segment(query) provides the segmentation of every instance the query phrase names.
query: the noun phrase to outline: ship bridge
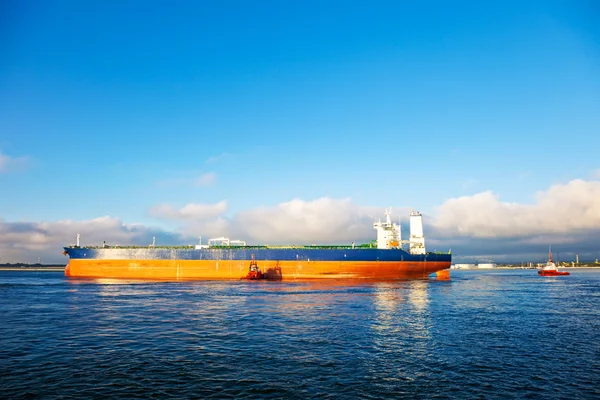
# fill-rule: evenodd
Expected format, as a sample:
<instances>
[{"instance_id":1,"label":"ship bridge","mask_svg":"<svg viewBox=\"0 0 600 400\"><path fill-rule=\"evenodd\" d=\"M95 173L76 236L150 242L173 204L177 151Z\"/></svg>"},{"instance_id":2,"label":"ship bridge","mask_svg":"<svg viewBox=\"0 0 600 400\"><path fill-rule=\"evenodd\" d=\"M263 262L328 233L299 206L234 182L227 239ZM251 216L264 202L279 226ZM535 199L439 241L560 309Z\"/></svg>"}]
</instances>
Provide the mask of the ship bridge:
<instances>
[{"instance_id":1,"label":"ship bridge","mask_svg":"<svg viewBox=\"0 0 600 400\"><path fill-rule=\"evenodd\" d=\"M385 222L378 221L373 224L374 229L376 229L377 233L377 249L384 249L397 248L401 247L401 229L399 224L392 223L390 215L391 215L391 208L385 211L386 218Z\"/></svg>"},{"instance_id":2,"label":"ship bridge","mask_svg":"<svg viewBox=\"0 0 600 400\"><path fill-rule=\"evenodd\" d=\"M380 220L372 225L377 232L377 248L381 249L402 248L403 244L409 244L409 250L410 254L426 254L425 242L423 230L422 214L417 211L413 211L410 216L410 235L408 241L401 239L401 228L400 224L393 223L391 219L391 208L385 210L386 220L383 222Z\"/></svg>"}]
</instances>

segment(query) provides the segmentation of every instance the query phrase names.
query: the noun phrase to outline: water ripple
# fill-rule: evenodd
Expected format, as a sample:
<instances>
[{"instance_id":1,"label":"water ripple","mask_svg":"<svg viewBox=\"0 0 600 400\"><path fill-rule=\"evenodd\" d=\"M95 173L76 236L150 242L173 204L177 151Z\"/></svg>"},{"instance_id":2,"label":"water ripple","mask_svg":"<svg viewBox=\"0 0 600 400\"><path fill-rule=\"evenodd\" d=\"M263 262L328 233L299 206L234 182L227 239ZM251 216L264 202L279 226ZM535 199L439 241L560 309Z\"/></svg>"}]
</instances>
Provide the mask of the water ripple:
<instances>
[{"instance_id":1,"label":"water ripple","mask_svg":"<svg viewBox=\"0 0 600 400\"><path fill-rule=\"evenodd\" d=\"M0 272L0 348L0 391L4 398L220 398L436 398L600 398L600 312L596 302L600 293L600 271L575 271L566 279L544 279L526 271L458 271L450 281L404 281L366 284L259 282L169 282L66 280L60 273Z\"/></svg>"}]
</instances>

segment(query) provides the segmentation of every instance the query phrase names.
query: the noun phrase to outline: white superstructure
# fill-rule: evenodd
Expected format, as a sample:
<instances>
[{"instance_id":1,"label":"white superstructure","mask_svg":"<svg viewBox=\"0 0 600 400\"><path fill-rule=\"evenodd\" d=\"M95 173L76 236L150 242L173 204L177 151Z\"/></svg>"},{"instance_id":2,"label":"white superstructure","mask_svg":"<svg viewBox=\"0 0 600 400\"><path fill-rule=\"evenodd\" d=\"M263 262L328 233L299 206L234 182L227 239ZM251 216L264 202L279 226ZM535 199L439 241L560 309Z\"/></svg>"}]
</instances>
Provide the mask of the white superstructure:
<instances>
[{"instance_id":1,"label":"white superstructure","mask_svg":"<svg viewBox=\"0 0 600 400\"><path fill-rule=\"evenodd\" d=\"M549 248L549 256L548 260L545 264L541 264L541 269L544 271L552 271L556 272L557 271L557 267L552 258L551 245ZM538 268L540 265L540 264L538 264Z\"/></svg>"},{"instance_id":2,"label":"white superstructure","mask_svg":"<svg viewBox=\"0 0 600 400\"><path fill-rule=\"evenodd\" d=\"M402 240L401 235L401 229L400 224L393 223L391 220L391 208L385 210L386 218L385 222L379 221L374 223L373 227L377 232L377 249L401 248L404 243L409 243L409 252L412 254L425 254L426 252L423 229L422 216L419 212L413 211L410 216L410 240L406 241Z\"/></svg>"},{"instance_id":3,"label":"white superstructure","mask_svg":"<svg viewBox=\"0 0 600 400\"><path fill-rule=\"evenodd\" d=\"M413 211L410 216L410 225L409 252L412 254L424 254L426 253L422 219L422 215L417 211Z\"/></svg>"},{"instance_id":4,"label":"white superstructure","mask_svg":"<svg viewBox=\"0 0 600 400\"><path fill-rule=\"evenodd\" d=\"M386 220L387 221L383 222L379 221L374 223L373 227L377 232L377 249L384 249L397 248L401 246L401 233L399 224L392 223L390 215L391 215L391 208L385 210Z\"/></svg>"}]
</instances>

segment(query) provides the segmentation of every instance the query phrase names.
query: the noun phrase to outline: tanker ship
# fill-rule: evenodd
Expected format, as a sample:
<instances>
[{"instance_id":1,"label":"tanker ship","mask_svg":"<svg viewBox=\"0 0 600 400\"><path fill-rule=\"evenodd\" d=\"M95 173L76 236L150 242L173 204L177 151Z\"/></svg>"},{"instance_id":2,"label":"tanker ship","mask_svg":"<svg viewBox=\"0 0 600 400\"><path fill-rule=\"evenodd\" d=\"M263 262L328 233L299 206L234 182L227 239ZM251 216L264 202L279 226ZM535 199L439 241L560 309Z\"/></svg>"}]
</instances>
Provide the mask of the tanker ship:
<instances>
[{"instance_id":1,"label":"tanker ship","mask_svg":"<svg viewBox=\"0 0 600 400\"><path fill-rule=\"evenodd\" d=\"M410 240L402 240L400 225L392 222L389 209L385 211L385 221L374 222L373 227L377 233L377 239L365 244L331 245L290 245L286 246L248 245L243 241L229 239L225 237L210 239L208 243L189 246L156 246L155 239L150 246L80 246L80 235L77 235L77 243L64 248L63 254L70 258L65 270L65 275L71 277L176 280L233 280L244 279L293 280L335 279L423 279L434 273L449 269L451 264L451 252L426 252L422 216L419 212L413 211L410 216Z\"/></svg>"}]
</instances>

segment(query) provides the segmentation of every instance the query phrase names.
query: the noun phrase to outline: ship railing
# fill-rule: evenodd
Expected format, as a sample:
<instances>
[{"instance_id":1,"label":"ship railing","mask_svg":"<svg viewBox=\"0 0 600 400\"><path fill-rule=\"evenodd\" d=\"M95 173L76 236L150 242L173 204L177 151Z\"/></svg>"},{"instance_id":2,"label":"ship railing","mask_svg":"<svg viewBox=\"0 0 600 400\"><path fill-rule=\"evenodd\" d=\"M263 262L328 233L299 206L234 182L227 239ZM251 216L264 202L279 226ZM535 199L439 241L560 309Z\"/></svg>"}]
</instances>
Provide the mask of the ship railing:
<instances>
[{"instance_id":1,"label":"ship railing","mask_svg":"<svg viewBox=\"0 0 600 400\"><path fill-rule=\"evenodd\" d=\"M220 249L361 249L376 248L370 243L365 244L343 245L271 245L212 245L207 248ZM87 246L81 246L71 245L67 248L98 249L178 249L195 249L197 245L160 245L150 246L128 245L109 245Z\"/></svg>"},{"instance_id":2,"label":"ship railing","mask_svg":"<svg viewBox=\"0 0 600 400\"><path fill-rule=\"evenodd\" d=\"M161 246L149 246L127 245L110 245L88 246L80 246L72 245L67 248L95 249L146 249L150 248L155 249L185 249L194 248L194 245L189 245L169 246L165 245Z\"/></svg>"}]
</instances>

